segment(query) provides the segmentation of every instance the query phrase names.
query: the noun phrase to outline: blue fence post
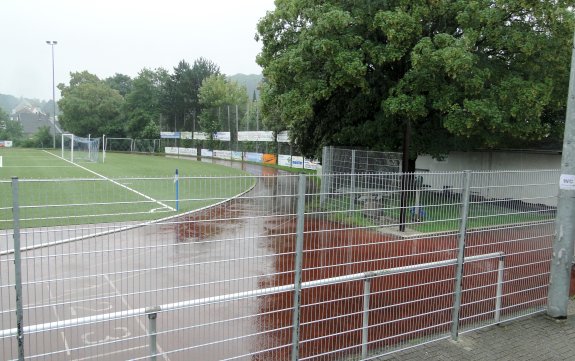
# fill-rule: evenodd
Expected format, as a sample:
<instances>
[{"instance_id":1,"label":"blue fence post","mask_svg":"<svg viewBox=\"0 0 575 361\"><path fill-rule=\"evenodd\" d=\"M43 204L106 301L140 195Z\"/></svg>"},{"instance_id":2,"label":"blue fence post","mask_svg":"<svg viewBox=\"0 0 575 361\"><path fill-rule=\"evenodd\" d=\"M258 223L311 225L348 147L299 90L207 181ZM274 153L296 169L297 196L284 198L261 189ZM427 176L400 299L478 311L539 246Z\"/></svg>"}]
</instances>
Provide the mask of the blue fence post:
<instances>
[{"instance_id":1,"label":"blue fence post","mask_svg":"<svg viewBox=\"0 0 575 361\"><path fill-rule=\"evenodd\" d=\"M175 184L175 207L176 211L179 211L179 173L177 168L175 171L175 176L174 180Z\"/></svg>"}]
</instances>

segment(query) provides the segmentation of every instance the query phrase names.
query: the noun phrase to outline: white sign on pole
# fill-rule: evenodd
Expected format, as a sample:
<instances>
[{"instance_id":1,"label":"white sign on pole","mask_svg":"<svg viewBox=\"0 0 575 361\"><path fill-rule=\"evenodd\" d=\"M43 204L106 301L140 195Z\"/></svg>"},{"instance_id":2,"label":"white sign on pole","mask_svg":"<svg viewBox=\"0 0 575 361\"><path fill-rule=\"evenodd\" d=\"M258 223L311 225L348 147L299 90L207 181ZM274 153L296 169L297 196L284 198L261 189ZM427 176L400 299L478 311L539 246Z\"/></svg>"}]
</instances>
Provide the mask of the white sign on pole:
<instances>
[{"instance_id":1,"label":"white sign on pole","mask_svg":"<svg viewBox=\"0 0 575 361\"><path fill-rule=\"evenodd\" d=\"M560 189L567 190L575 190L575 175L563 174L560 177Z\"/></svg>"},{"instance_id":2,"label":"white sign on pole","mask_svg":"<svg viewBox=\"0 0 575 361\"><path fill-rule=\"evenodd\" d=\"M214 133L214 140L226 141L230 141L230 132L216 132L218 133Z\"/></svg>"},{"instance_id":3,"label":"white sign on pole","mask_svg":"<svg viewBox=\"0 0 575 361\"><path fill-rule=\"evenodd\" d=\"M280 143L289 143L289 132L287 131L282 131L277 134L277 141Z\"/></svg>"},{"instance_id":4,"label":"white sign on pole","mask_svg":"<svg viewBox=\"0 0 575 361\"><path fill-rule=\"evenodd\" d=\"M266 142L270 142L274 141L273 132L269 131L240 131L242 132L238 132L238 141L254 141L259 142L257 141Z\"/></svg>"},{"instance_id":5,"label":"white sign on pole","mask_svg":"<svg viewBox=\"0 0 575 361\"><path fill-rule=\"evenodd\" d=\"M280 154L279 156L278 154L278 165L283 166L291 167L292 166L291 157L290 155L284 155Z\"/></svg>"},{"instance_id":6,"label":"white sign on pole","mask_svg":"<svg viewBox=\"0 0 575 361\"><path fill-rule=\"evenodd\" d=\"M208 134L203 132L194 132L193 135L194 139L197 140L205 140L209 139Z\"/></svg>"},{"instance_id":7,"label":"white sign on pole","mask_svg":"<svg viewBox=\"0 0 575 361\"><path fill-rule=\"evenodd\" d=\"M231 151L219 150L214 150L213 153L213 157L216 158L228 160L232 158L232 153Z\"/></svg>"}]
</instances>

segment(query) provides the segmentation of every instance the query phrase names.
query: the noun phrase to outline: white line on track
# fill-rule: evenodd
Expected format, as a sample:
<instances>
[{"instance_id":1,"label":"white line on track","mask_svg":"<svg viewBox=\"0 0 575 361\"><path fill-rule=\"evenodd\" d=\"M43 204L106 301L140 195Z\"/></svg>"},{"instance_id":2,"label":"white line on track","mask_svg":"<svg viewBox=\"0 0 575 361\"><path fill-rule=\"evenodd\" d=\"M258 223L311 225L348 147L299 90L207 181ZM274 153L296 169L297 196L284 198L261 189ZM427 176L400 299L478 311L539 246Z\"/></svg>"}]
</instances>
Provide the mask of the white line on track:
<instances>
[{"instance_id":1,"label":"white line on track","mask_svg":"<svg viewBox=\"0 0 575 361\"><path fill-rule=\"evenodd\" d=\"M45 150L42 151L46 153L63 160L73 165L89 172L101 178L109 181L117 185L134 193L154 202L160 205L164 208L168 208L172 211L176 211L176 209L172 207L165 204L164 203L146 195L131 188L125 185L111 179L105 176L91 170L78 164L72 162L66 159L49 152Z\"/></svg>"},{"instance_id":2,"label":"white line on track","mask_svg":"<svg viewBox=\"0 0 575 361\"><path fill-rule=\"evenodd\" d=\"M123 304L129 309L131 309L131 307L124 296L119 291L114 284L109 278L108 275L104 274L104 278L108 282L110 286L120 298ZM161 353L164 360L169 361L170 361L169 357L165 354L163 350L159 344L157 344L157 350ZM137 316L135 319L138 324L143 331L147 333L148 331L146 327L140 320Z\"/></svg>"},{"instance_id":3,"label":"white line on track","mask_svg":"<svg viewBox=\"0 0 575 361\"><path fill-rule=\"evenodd\" d=\"M70 356L71 354L68 342L64 333L64 331L60 331L60 333L64 343L67 355ZM57 321L60 321L60 319L56 308L55 305L52 305L52 309L55 315ZM50 285L47 285L47 286L49 293L50 299L54 298L53 297L53 295L51 291Z\"/></svg>"},{"instance_id":4,"label":"white line on track","mask_svg":"<svg viewBox=\"0 0 575 361\"><path fill-rule=\"evenodd\" d=\"M73 166L49 166L44 165L40 166L5 166L2 168L73 168Z\"/></svg>"},{"instance_id":5,"label":"white line on track","mask_svg":"<svg viewBox=\"0 0 575 361\"><path fill-rule=\"evenodd\" d=\"M72 361L84 361L94 359L100 359L116 354L138 350L144 348L145 348L149 347L145 345L143 346L134 347L112 352L101 354L75 359Z\"/></svg>"}]
</instances>

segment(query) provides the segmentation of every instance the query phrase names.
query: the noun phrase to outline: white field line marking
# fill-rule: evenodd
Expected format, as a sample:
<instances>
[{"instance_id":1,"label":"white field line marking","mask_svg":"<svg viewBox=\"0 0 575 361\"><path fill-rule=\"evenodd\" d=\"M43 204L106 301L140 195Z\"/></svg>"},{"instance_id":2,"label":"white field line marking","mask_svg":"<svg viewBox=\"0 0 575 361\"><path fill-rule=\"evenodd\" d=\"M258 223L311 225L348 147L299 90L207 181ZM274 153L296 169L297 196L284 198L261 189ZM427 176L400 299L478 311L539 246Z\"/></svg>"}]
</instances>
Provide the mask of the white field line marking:
<instances>
[{"instance_id":1,"label":"white field line marking","mask_svg":"<svg viewBox=\"0 0 575 361\"><path fill-rule=\"evenodd\" d=\"M92 233L87 235L43 243L30 246L22 247L20 251L27 251L47 247L83 240L94 237L104 236L109 234L118 233L139 228L145 227L150 225L159 224L181 217L192 214L201 212L212 207L216 207L229 201L240 197L248 193L254 189L258 182L256 182L246 190L239 193L234 196L206 206L179 214L169 216L154 220L148 221L141 223L137 223L105 231ZM14 249L9 249L0 251L0 256L3 256L14 253Z\"/></svg>"},{"instance_id":2,"label":"white field line marking","mask_svg":"<svg viewBox=\"0 0 575 361\"><path fill-rule=\"evenodd\" d=\"M145 346L140 346L124 349L117 351L89 356L77 359L72 360L75 361L82 361L94 359L100 359L109 356L122 353L127 352L138 350L143 348L147 348L149 346L143 345Z\"/></svg>"},{"instance_id":3,"label":"white field line marking","mask_svg":"<svg viewBox=\"0 0 575 361\"><path fill-rule=\"evenodd\" d=\"M64 343L67 355L70 356L71 354L70 350L64 331L60 331L60 333ZM55 305L51 305L53 306L51 307L56 317L56 321L60 321L60 319L57 311ZM52 294L50 285L47 285L47 286L49 293L50 299L53 299L53 294Z\"/></svg>"},{"instance_id":4,"label":"white field line marking","mask_svg":"<svg viewBox=\"0 0 575 361\"><path fill-rule=\"evenodd\" d=\"M129 309L131 309L131 307L124 296L119 291L111 281L105 273L103 277L104 277L114 291L120 298L123 304ZM147 334L148 331L146 327L141 321L139 317L135 317L135 319L138 324L143 331ZM170 361L169 357L165 354L163 350L159 344L157 344L157 350L161 353L165 361Z\"/></svg>"},{"instance_id":5,"label":"white field line marking","mask_svg":"<svg viewBox=\"0 0 575 361\"><path fill-rule=\"evenodd\" d=\"M4 168L74 168L71 166L48 166L45 165L41 166L4 166Z\"/></svg>"},{"instance_id":6,"label":"white field line marking","mask_svg":"<svg viewBox=\"0 0 575 361\"><path fill-rule=\"evenodd\" d=\"M44 150L46 153L63 160L73 165L89 172L101 178L109 181L119 186L136 194L154 202L160 205L164 208L168 208L172 211L176 211L176 209L165 204L155 199L133 189L125 185L120 183L100 174L80 165L67 160L67 159L61 157L51 153Z\"/></svg>"}]
</instances>

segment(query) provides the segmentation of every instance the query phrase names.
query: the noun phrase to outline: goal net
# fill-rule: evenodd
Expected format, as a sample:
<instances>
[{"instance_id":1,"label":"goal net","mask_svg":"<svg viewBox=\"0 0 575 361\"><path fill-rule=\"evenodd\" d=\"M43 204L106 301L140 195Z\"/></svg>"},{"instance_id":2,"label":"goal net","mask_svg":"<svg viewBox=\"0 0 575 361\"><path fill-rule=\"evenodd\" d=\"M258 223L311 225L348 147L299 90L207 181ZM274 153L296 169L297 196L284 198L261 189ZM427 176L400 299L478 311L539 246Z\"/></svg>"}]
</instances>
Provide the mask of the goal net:
<instances>
[{"instance_id":1,"label":"goal net","mask_svg":"<svg viewBox=\"0 0 575 361\"><path fill-rule=\"evenodd\" d=\"M107 137L105 143L105 148L106 152L132 152L133 146L133 138L115 138Z\"/></svg>"},{"instance_id":2,"label":"goal net","mask_svg":"<svg viewBox=\"0 0 575 361\"><path fill-rule=\"evenodd\" d=\"M87 138L76 136L73 134L62 134L62 146L61 157L71 162L98 162L99 156L100 138Z\"/></svg>"},{"instance_id":3,"label":"goal net","mask_svg":"<svg viewBox=\"0 0 575 361\"><path fill-rule=\"evenodd\" d=\"M142 153L158 153L160 150L160 139L134 139L133 142L133 146L132 150L133 152Z\"/></svg>"},{"instance_id":4,"label":"goal net","mask_svg":"<svg viewBox=\"0 0 575 361\"><path fill-rule=\"evenodd\" d=\"M155 153L159 152L160 148L160 139L145 139L123 138L106 138L105 145L105 152L118 152L141 153Z\"/></svg>"}]
</instances>

